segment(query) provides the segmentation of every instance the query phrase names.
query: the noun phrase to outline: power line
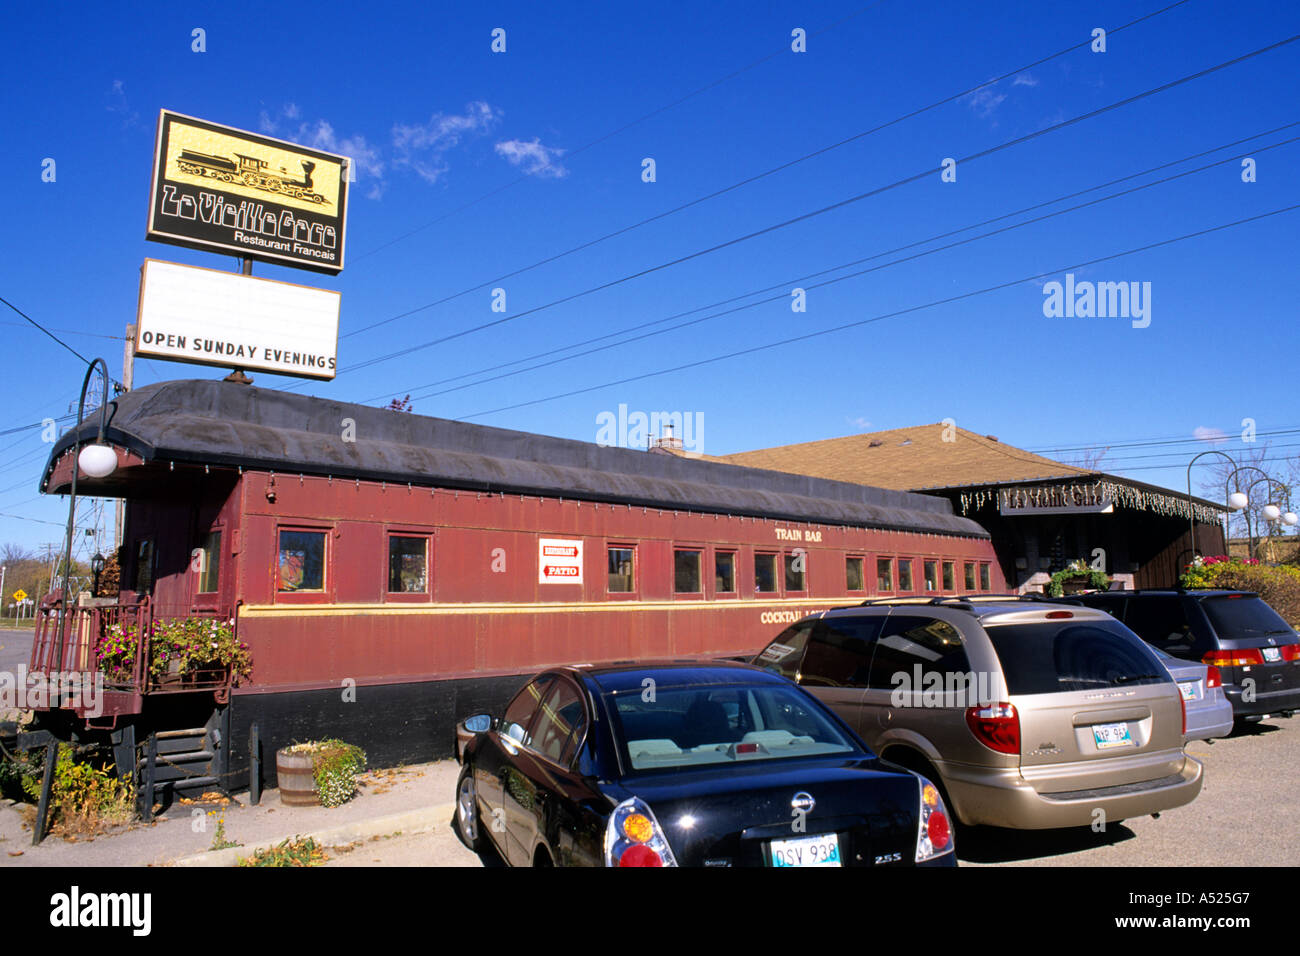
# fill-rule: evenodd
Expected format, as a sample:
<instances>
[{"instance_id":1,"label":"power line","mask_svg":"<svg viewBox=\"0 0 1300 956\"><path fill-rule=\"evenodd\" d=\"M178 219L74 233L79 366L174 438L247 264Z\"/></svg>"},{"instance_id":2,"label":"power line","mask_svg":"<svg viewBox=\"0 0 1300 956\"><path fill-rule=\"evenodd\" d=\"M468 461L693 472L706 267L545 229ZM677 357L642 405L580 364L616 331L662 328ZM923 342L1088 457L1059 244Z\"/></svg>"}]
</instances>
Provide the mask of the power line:
<instances>
[{"instance_id":1,"label":"power line","mask_svg":"<svg viewBox=\"0 0 1300 956\"><path fill-rule=\"evenodd\" d=\"M33 522L52 525L66 528L66 522L53 522L5 512L0 512L0 517L4 517Z\"/></svg>"},{"instance_id":2,"label":"power line","mask_svg":"<svg viewBox=\"0 0 1300 956\"><path fill-rule=\"evenodd\" d=\"M1127 250L1122 252L1056 268L977 290L841 325L672 367L532 400L464 416L459 421L529 406L705 365L728 359L771 349L931 308L964 300L1070 270L1081 268L1213 233L1300 209L1297 204Z\"/></svg>"},{"instance_id":3,"label":"power line","mask_svg":"<svg viewBox=\"0 0 1300 956\"><path fill-rule=\"evenodd\" d=\"M1216 439L1191 437L1174 437L1154 439L1141 439L1124 442L1096 442L1088 445L1031 449L1025 449L1038 454L1051 452L1088 451L1102 445L1114 448L1133 447L1151 447L1172 444L1206 444L1228 439L1226 433L1223 438ZM1300 426L1281 426L1277 429L1256 432L1256 437L1291 434L1300 431Z\"/></svg>"},{"instance_id":4,"label":"power line","mask_svg":"<svg viewBox=\"0 0 1300 956\"><path fill-rule=\"evenodd\" d=\"M544 357L577 348L585 344L610 338L778 289L782 290L779 294L686 322L648 332L601 346L449 388L415 395L415 399L430 398L500 380L684 328L788 297L791 285L944 238L1056 203L1201 156L1203 152L1097 186L1043 202L975 224L799 277L709 305L648 322L579 343L550 350L532 358ZM820 288L1014 230L1235 161L1235 156L1209 164L995 230L823 282L807 286L805 291ZM407 393L518 364L530 358L500 364L488 369L463 374L436 382L408 387L376 398ZM1300 137L1293 138L1251 150L1255 155L1298 141ZM1239 144L1242 140L1205 152L1215 152ZM1280 128L1297 126L1298 122Z\"/></svg>"},{"instance_id":5,"label":"power line","mask_svg":"<svg viewBox=\"0 0 1300 956\"><path fill-rule=\"evenodd\" d=\"M940 164L891 183L694 252L523 311L511 316L506 316L385 355L366 360L342 370L338 374L355 371L398 358L480 331L501 325L669 268L810 219L931 176L945 168ZM1098 116L1279 48L1300 39L1300 33L1200 71L1031 133L976 152L956 160L958 165L983 158Z\"/></svg>"},{"instance_id":6,"label":"power line","mask_svg":"<svg viewBox=\"0 0 1300 956\"><path fill-rule=\"evenodd\" d=\"M49 331L54 332L58 332L66 334L109 339L116 341L125 341L125 336L118 336L99 333L95 333L72 329L51 328ZM0 325L20 327L25 327L24 323L8 321L0 321Z\"/></svg>"},{"instance_id":7,"label":"power line","mask_svg":"<svg viewBox=\"0 0 1300 956\"><path fill-rule=\"evenodd\" d=\"M786 53L787 48L783 46L780 50L763 57L640 117L565 154L569 159L638 125L645 121L670 110L765 63ZM524 174L483 195L354 258L353 263L372 255L511 188L530 179L528 175ZM838 27L875 7L882 5L886 0L878 0L809 35L811 37L820 35ZM1162 11L1147 15L1154 16Z\"/></svg>"},{"instance_id":8,"label":"power line","mask_svg":"<svg viewBox=\"0 0 1300 956\"><path fill-rule=\"evenodd\" d=\"M1090 45L1094 41L1090 38L994 78L826 146L665 211L484 282L407 311L347 333L341 338L347 338L451 301L527 272L716 198L908 120L970 95L1004 80ZM1113 34L1182 5L1190 0L1179 1L1115 28Z\"/></svg>"},{"instance_id":9,"label":"power line","mask_svg":"<svg viewBox=\"0 0 1300 956\"><path fill-rule=\"evenodd\" d=\"M0 296L0 302L15 312L29 323L52 339L58 344L76 356L88 366L91 362L69 345L61 340L49 330L4 298Z\"/></svg>"}]
</instances>

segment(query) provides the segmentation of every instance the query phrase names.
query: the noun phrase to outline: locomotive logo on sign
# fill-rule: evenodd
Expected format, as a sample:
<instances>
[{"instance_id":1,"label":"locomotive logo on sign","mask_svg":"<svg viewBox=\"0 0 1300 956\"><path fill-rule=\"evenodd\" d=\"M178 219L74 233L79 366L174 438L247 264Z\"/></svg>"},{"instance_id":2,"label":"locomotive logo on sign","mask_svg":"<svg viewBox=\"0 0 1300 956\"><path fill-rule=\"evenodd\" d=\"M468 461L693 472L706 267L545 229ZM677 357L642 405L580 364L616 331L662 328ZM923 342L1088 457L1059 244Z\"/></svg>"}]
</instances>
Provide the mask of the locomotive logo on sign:
<instances>
[{"instance_id":1,"label":"locomotive logo on sign","mask_svg":"<svg viewBox=\"0 0 1300 956\"><path fill-rule=\"evenodd\" d=\"M147 238L335 274L343 268L343 256L348 159L162 110L157 136Z\"/></svg>"}]
</instances>

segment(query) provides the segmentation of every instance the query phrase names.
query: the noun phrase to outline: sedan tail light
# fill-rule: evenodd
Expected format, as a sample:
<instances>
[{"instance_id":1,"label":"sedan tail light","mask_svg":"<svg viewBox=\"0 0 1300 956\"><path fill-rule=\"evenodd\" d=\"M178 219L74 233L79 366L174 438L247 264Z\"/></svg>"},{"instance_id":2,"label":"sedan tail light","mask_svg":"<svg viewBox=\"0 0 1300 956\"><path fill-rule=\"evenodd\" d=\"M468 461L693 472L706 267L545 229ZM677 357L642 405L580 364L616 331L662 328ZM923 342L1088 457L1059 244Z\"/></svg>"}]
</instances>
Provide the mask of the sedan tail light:
<instances>
[{"instance_id":1,"label":"sedan tail light","mask_svg":"<svg viewBox=\"0 0 1300 956\"><path fill-rule=\"evenodd\" d=\"M1214 689L1222 686L1222 676L1220 671L1217 666L1209 665L1207 674L1206 685L1206 689Z\"/></svg>"},{"instance_id":2,"label":"sedan tail light","mask_svg":"<svg viewBox=\"0 0 1300 956\"><path fill-rule=\"evenodd\" d=\"M994 751L1017 756L1020 752L1020 733L1018 715L1014 706L1008 702L1002 702L983 707L971 707L966 709L966 721L976 739Z\"/></svg>"},{"instance_id":3,"label":"sedan tail light","mask_svg":"<svg viewBox=\"0 0 1300 956\"><path fill-rule=\"evenodd\" d=\"M1210 651L1201 658L1203 663L1215 665L1221 667L1260 665L1264 663L1263 656L1260 650L1255 648L1246 649Z\"/></svg>"},{"instance_id":4,"label":"sedan tail light","mask_svg":"<svg viewBox=\"0 0 1300 956\"><path fill-rule=\"evenodd\" d=\"M650 867L677 866L676 861L663 832L649 806L639 798L633 797L619 804L610 815L605 837L605 865L611 867L628 867L639 866Z\"/></svg>"},{"instance_id":5,"label":"sedan tail light","mask_svg":"<svg viewBox=\"0 0 1300 956\"><path fill-rule=\"evenodd\" d=\"M1300 644L1290 644L1281 646L1281 659L1284 661L1293 661L1300 660Z\"/></svg>"},{"instance_id":6,"label":"sedan tail light","mask_svg":"<svg viewBox=\"0 0 1300 956\"><path fill-rule=\"evenodd\" d=\"M915 861L919 863L952 852L954 848L951 823L937 787L926 778L918 775L920 784L920 805L918 817L918 835Z\"/></svg>"}]
</instances>

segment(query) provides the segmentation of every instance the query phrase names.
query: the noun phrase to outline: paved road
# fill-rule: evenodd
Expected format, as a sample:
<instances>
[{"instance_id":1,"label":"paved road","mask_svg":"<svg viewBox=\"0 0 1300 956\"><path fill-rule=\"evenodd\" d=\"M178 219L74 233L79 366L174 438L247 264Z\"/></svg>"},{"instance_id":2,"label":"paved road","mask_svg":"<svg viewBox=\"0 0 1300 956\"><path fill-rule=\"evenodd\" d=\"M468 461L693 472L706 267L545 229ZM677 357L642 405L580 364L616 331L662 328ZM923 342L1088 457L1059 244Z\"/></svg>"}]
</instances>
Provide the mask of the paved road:
<instances>
[{"instance_id":1,"label":"paved road","mask_svg":"<svg viewBox=\"0 0 1300 956\"><path fill-rule=\"evenodd\" d=\"M1188 806L1163 813L1158 820L1146 817L1126 821L1099 834L1087 829L1036 832L980 828L959 834L959 860L962 865L1094 866L1291 866L1300 856L1300 818L1290 810L1300 786L1300 717L1258 724L1238 735L1209 744L1196 741L1187 751L1203 761L1207 770L1201 795ZM482 861L458 842L449 820L430 832L371 841L344 853L332 853L331 866L501 866L498 859Z\"/></svg>"},{"instance_id":2,"label":"paved road","mask_svg":"<svg viewBox=\"0 0 1300 956\"><path fill-rule=\"evenodd\" d=\"M15 673L19 664L27 664L30 659L31 647L34 633L32 629L0 629L0 671Z\"/></svg>"}]
</instances>

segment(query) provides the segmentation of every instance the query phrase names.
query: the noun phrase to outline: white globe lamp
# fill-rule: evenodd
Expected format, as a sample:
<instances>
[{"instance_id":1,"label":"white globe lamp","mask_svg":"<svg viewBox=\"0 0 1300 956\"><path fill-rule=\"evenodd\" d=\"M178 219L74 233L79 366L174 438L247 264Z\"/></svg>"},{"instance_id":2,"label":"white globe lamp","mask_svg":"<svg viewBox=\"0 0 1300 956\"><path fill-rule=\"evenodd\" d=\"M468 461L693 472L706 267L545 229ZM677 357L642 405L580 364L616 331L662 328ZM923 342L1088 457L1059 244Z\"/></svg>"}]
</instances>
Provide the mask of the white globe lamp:
<instances>
[{"instance_id":1,"label":"white globe lamp","mask_svg":"<svg viewBox=\"0 0 1300 956\"><path fill-rule=\"evenodd\" d=\"M117 465L117 455L113 448L100 444L91 444L82 448L78 457L78 464L82 472L93 478L104 478L113 472Z\"/></svg>"}]
</instances>

